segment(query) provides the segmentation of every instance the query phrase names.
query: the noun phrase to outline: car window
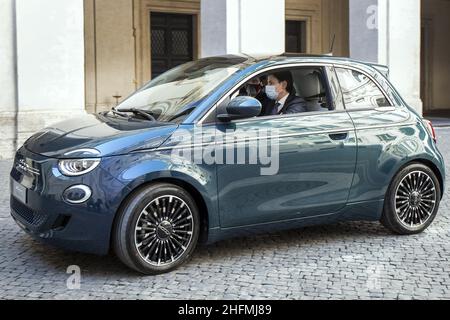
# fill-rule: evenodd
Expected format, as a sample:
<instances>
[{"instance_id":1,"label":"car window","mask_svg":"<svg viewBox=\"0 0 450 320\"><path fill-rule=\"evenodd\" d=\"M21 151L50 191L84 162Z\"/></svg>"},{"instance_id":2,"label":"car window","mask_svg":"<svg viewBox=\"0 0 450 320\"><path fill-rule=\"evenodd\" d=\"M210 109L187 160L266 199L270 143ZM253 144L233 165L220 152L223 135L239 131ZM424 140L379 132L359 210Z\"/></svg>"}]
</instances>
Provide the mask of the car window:
<instances>
[{"instance_id":1,"label":"car window","mask_svg":"<svg viewBox=\"0 0 450 320\"><path fill-rule=\"evenodd\" d=\"M149 82L149 83L119 104L116 110L140 109L153 115L156 120L163 122L172 121L176 119L180 121L190 113L198 104L202 100L233 75L246 67L245 63L245 58L240 57L232 58L227 58L218 57L203 59L187 63L170 70Z\"/></svg>"},{"instance_id":2,"label":"car window","mask_svg":"<svg viewBox=\"0 0 450 320\"><path fill-rule=\"evenodd\" d=\"M334 105L332 102L332 96L329 89L325 70L321 67L305 67L301 68L296 68L291 71L293 76L295 90L297 95L306 101L306 112L321 112L334 110Z\"/></svg>"},{"instance_id":3,"label":"car window","mask_svg":"<svg viewBox=\"0 0 450 320\"><path fill-rule=\"evenodd\" d=\"M341 90L337 76L335 72L335 68L333 67L324 67L327 71L327 75L330 88L332 96L333 109L340 110L345 110L344 105L343 98L341 92Z\"/></svg>"},{"instance_id":4,"label":"car window","mask_svg":"<svg viewBox=\"0 0 450 320\"><path fill-rule=\"evenodd\" d=\"M392 102L397 106L402 106L402 102L400 97L398 95L393 89L386 78L382 75L378 73L376 73L375 75L374 73L374 78L381 86Z\"/></svg>"},{"instance_id":5,"label":"car window","mask_svg":"<svg viewBox=\"0 0 450 320\"><path fill-rule=\"evenodd\" d=\"M271 111L274 107L277 101L272 99L267 92L267 86L273 86L273 81L278 82L273 76L282 75L282 78L287 78L290 83L287 87L288 94L287 100L283 100L285 109L279 107L282 111L277 115L298 114L304 114L310 112L320 112L333 111L335 106L332 102L333 99L328 86L326 71L321 67L296 67L294 68L284 68L264 73L250 80L242 86L236 91L234 91L219 109L224 112L225 108L225 104L237 96L250 96L255 98L261 102L262 106L262 110L260 117L276 115L275 111Z\"/></svg>"},{"instance_id":6,"label":"car window","mask_svg":"<svg viewBox=\"0 0 450 320\"><path fill-rule=\"evenodd\" d=\"M391 104L379 88L369 77L358 71L344 68L336 68L336 71L341 87L345 105L347 109L354 109L371 107L375 108L382 107L389 107Z\"/></svg>"}]
</instances>

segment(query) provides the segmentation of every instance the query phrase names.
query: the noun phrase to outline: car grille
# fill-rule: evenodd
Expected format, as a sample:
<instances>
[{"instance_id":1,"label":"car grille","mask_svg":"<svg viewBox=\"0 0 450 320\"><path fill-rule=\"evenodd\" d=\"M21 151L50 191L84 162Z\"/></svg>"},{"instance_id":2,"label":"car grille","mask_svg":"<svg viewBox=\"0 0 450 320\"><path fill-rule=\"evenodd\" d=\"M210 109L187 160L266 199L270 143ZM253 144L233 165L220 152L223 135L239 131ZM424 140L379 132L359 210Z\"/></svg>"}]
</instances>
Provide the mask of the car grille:
<instances>
[{"instance_id":1,"label":"car grille","mask_svg":"<svg viewBox=\"0 0 450 320\"><path fill-rule=\"evenodd\" d=\"M25 222L31 226L38 227L44 223L45 219L45 215L43 215L31 209L16 199L15 197L11 196L11 203L10 201L12 211L18 216Z\"/></svg>"}]
</instances>

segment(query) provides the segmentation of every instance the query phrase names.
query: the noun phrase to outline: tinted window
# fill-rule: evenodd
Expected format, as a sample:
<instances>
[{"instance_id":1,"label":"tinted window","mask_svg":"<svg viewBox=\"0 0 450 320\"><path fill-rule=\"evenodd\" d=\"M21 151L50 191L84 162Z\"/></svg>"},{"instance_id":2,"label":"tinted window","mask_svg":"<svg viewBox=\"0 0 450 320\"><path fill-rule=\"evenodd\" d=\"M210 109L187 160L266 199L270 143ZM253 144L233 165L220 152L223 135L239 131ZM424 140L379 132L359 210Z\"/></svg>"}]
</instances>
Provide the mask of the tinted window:
<instances>
[{"instance_id":1,"label":"tinted window","mask_svg":"<svg viewBox=\"0 0 450 320\"><path fill-rule=\"evenodd\" d=\"M347 109L351 109L372 107L376 108L381 107L391 106L389 102L375 83L365 75L357 71L348 69L336 68L337 75L341 86L345 105Z\"/></svg>"}]
</instances>

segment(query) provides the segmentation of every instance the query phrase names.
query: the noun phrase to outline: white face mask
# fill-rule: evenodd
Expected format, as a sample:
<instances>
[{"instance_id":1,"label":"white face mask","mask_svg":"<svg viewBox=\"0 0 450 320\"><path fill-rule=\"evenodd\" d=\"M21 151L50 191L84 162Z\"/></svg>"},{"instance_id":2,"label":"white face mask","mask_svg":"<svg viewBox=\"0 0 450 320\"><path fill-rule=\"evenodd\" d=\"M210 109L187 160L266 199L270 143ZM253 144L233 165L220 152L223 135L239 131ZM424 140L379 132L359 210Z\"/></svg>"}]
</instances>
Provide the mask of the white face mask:
<instances>
[{"instance_id":1,"label":"white face mask","mask_svg":"<svg viewBox=\"0 0 450 320\"><path fill-rule=\"evenodd\" d=\"M272 100L277 100L279 94L278 93L275 86L269 86L269 85L265 87L265 92L268 98Z\"/></svg>"}]
</instances>

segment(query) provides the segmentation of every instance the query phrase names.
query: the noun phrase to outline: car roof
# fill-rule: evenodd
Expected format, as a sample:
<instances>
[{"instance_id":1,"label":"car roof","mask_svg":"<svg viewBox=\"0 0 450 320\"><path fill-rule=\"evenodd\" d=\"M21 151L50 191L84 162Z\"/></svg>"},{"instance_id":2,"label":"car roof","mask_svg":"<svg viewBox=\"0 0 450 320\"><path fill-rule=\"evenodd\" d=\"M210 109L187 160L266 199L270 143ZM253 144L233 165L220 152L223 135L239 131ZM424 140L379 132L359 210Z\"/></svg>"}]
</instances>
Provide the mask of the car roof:
<instances>
[{"instance_id":1,"label":"car roof","mask_svg":"<svg viewBox=\"0 0 450 320\"><path fill-rule=\"evenodd\" d=\"M253 60L256 62L270 61L289 62L300 62L309 61L313 60L316 61L320 60L321 61L333 63L334 62L338 62L362 64L371 66L373 64L371 63L357 60L346 57L338 57L331 54L324 54L320 55L316 54L303 54L286 53L279 55L247 55L248 58Z\"/></svg>"},{"instance_id":2,"label":"car roof","mask_svg":"<svg viewBox=\"0 0 450 320\"><path fill-rule=\"evenodd\" d=\"M389 74L389 70L387 66L370 62L361 61L345 57L337 57L330 54L319 55L315 54L299 54L286 53L279 55L255 54L251 55L243 54L219 56L214 58L229 59L233 59L240 58L243 63L248 65L261 64L268 63L266 64L281 65L291 63L300 63L309 62L351 65L355 65L372 69L376 69L385 75Z\"/></svg>"}]
</instances>

